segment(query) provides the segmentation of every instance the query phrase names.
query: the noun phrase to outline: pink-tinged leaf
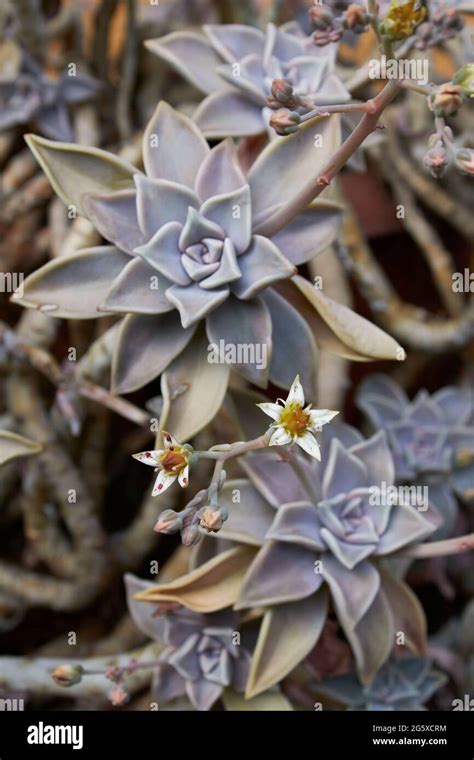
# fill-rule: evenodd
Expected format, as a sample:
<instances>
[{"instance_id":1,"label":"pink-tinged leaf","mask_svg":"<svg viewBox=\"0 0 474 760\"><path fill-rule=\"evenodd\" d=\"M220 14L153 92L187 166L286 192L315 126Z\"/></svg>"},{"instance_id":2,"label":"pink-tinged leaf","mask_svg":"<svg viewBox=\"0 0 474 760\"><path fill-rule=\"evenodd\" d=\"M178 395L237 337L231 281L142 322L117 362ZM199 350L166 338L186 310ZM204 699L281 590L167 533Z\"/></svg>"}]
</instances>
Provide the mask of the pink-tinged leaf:
<instances>
[{"instance_id":1,"label":"pink-tinged leaf","mask_svg":"<svg viewBox=\"0 0 474 760\"><path fill-rule=\"evenodd\" d=\"M205 37L196 33L188 31L182 31L169 34L160 38L145 41L145 46L148 50L168 63L192 84L204 93L208 94L222 87L223 83L215 69L222 63L222 58L218 55Z\"/></svg>"},{"instance_id":2,"label":"pink-tinged leaf","mask_svg":"<svg viewBox=\"0 0 474 760\"><path fill-rule=\"evenodd\" d=\"M246 96L235 89L227 87L208 96L200 105L194 114L194 120L208 139L216 139L226 137L234 137L256 135L265 130L261 106L250 101Z\"/></svg>"}]
</instances>

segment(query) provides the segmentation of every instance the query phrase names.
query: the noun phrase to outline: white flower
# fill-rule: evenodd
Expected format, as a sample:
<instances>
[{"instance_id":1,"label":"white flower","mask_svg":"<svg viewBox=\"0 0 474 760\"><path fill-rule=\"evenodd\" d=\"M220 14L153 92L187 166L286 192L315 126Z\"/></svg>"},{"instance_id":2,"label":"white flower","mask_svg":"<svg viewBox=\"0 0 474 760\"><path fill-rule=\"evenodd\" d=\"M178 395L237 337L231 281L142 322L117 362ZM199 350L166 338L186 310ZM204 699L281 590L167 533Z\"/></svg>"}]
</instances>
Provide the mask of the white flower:
<instances>
[{"instance_id":1,"label":"white flower","mask_svg":"<svg viewBox=\"0 0 474 760\"><path fill-rule=\"evenodd\" d=\"M162 435L165 449L141 452L133 455L134 458L143 463L152 466L159 471L152 493L153 496L163 493L177 479L181 487L186 488L189 483L189 461L193 452L190 447L183 446L169 433L162 431Z\"/></svg>"},{"instance_id":2,"label":"white flower","mask_svg":"<svg viewBox=\"0 0 474 760\"><path fill-rule=\"evenodd\" d=\"M275 421L272 425L273 431L269 442L269 446L292 444L296 443L310 455L320 461L320 448L314 435L321 430L322 426L331 421L339 412L328 410L311 410L311 404L305 407L304 393L298 374L291 387L286 402L279 398L277 403L261 403L256 405Z\"/></svg>"}]
</instances>

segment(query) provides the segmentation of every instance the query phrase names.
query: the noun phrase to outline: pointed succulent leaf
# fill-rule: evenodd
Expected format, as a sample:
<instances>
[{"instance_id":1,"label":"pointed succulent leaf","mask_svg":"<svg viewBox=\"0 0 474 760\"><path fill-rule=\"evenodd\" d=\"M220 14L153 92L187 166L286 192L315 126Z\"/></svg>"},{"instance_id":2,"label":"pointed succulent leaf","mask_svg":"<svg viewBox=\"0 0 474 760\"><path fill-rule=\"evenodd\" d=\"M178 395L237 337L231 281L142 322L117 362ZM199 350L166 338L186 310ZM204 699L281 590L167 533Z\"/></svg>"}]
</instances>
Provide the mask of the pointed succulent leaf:
<instances>
[{"instance_id":1,"label":"pointed succulent leaf","mask_svg":"<svg viewBox=\"0 0 474 760\"><path fill-rule=\"evenodd\" d=\"M246 693L247 698L255 697L279 682L305 658L317 643L326 621L328 609L328 599L326 591L322 589L307 599L273 607L265 613L254 652Z\"/></svg>"},{"instance_id":2,"label":"pointed succulent leaf","mask_svg":"<svg viewBox=\"0 0 474 760\"><path fill-rule=\"evenodd\" d=\"M281 505L292 502L307 500L307 493L302 483L295 473L290 463L283 461L271 451L253 453L242 460L241 466L259 492L273 508L277 508ZM320 487L312 465L306 460L300 459L299 464L305 471L309 479L313 480L315 488Z\"/></svg>"},{"instance_id":3,"label":"pointed succulent leaf","mask_svg":"<svg viewBox=\"0 0 474 760\"><path fill-rule=\"evenodd\" d=\"M374 554L382 555L388 554L396 551L412 543L419 542L426 538L434 532L435 526L423 516L424 515L413 506L402 504L398 504L391 510L389 523L387 528L381 537L376 550Z\"/></svg>"},{"instance_id":4,"label":"pointed succulent leaf","mask_svg":"<svg viewBox=\"0 0 474 760\"><path fill-rule=\"evenodd\" d=\"M203 25L203 29L215 49L223 59L230 63L238 61L248 55L253 54L258 54L263 55L265 43L265 35L258 29L242 24L225 24L219 25L211 24Z\"/></svg>"},{"instance_id":5,"label":"pointed succulent leaf","mask_svg":"<svg viewBox=\"0 0 474 760\"><path fill-rule=\"evenodd\" d=\"M380 570L381 578L381 586L387 603L390 609L394 625L394 630L401 631L405 634L407 647L414 653L420 655L426 654L427 642L427 625L425 613L418 599L408 585L397 578L381 566Z\"/></svg>"},{"instance_id":6,"label":"pointed succulent leaf","mask_svg":"<svg viewBox=\"0 0 474 760\"><path fill-rule=\"evenodd\" d=\"M206 94L221 88L223 83L216 71L217 66L221 64L222 60L205 37L189 30L171 33L160 38L147 40L144 45L148 50L167 62L180 73L192 84Z\"/></svg>"},{"instance_id":7,"label":"pointed succulent leaf","mask_svg":"<svg viewBox=\"0 0 474 760\"><path fill-rule=\"evenodd\" d=\"M241 543L259 546L263 545L267 531L272 523L275 512L258 493L248 480L239 479L226 482L219 495L219 504L228 510L230 515L217 535L222 538ZM234 489L238 489L240 496L240 501L237 505L233 501Z\"/></svg>"},{"instance_id":8,"label":"pointed succulent leaf","mask_svg":"<svg viewBox=\"0 0 474 760\"><path fill-rule=\"evenodd\" d=\"M145 238L139 226L137 214L137 202L135 190L123 190L107 195L102 195L87 193L81 199L82 205L88 218L104 238L118 247L122 251L132 254L135 248L145 243Z\"/></svg>"},{"instance_id":9,"label":"pointed succulent leaf","mask_svg":"<svg viewBox=\"0 0 474 760\"><path fill-rule=\"evenodd\" d=\"M42 445L24 437L12 432L2 430L0 433L0 466L18 459L40 453L42 450Z\"/></svg>"},{"instance_id":10,"label":"pointed succulent leaf","mask_svg":"<svg viewBox=\"0 0 474 760\"><path fill-rule=\"evenodd\" d=\"M210 150L205 139L193 121L183 114L178 112L162 100L158 105L151 119L146 128L143 139L143 159L147 175L152 178L169 180L193 189L198 169ZM177 151L174 146L180 146Z\"/></svg>"},{"instance_id":11,"label":"pointed succulent leaf","mask_svg":"<svg viewBox=\"0 0 474 760\"><path fill-rule=\"evenodd\" d=\"M354 629L367 612L378 593L380 586L380 576L375 567L369 562L363 561L351 570L346 569L335 557L325 554L322 560L322 574L330 588L338 618L345 631Z\"/></svg>"},{"instance_id":12,"label":"pointed succulent leaf","mask_svg":"<svg viewBox=\"0 0 474 760\"><path fill-rule=\"evenodd\" d=\"M223 195L213 197L206 201L200 209L200 213L223 229L227 237L231 238L237 254L241 254L248 250L251 240L252 226L250 190L248 184Z\"/></svg>"},{"instance_id":13,"label":"pointed succulent leaf","mask_svg":"<svg viewBox=\"0 0 474 760\"><path fill-rule=\"evenodd\" d=\"M68 319L91 319L106 315L98 311L98 306L102 304L113 282L130 261L130 257L113 246L103 246L79 251L71 255L53 260L31 274L25 281L23 287L23 297L15 300L25 306L38 308L47 312L53 316Z\"/></svg>"},{"instance_id":14,"label":"pointed succulent leaf","mask_svg":"<svg viewBox=\"0 0 474 760\"><path fill-rule=\"evenodd\" d=\"M194 114L194 120L208 139L217 139L227 136L234 137L255 135L264 131L265 127L262 115L262 107L248 100L245 95L234 88L227 88L213 93L203 100Z\"/></svg>"},{"instance_id":15,"label":"pointed succulent leaf","mask_svg":"<svg viewBox=\"0 0 474 760\"><path fill-rule=\"evenodd\" d=\"M225 689L222 695L222 700L227 711L269 711L273 712L292 711L294 709L288 699L277 689L267 690L257 696L252 698L248 698L232 689Z\"/></svg>"},{"instance_id":16,"label":"pointed succulent leaf","mask_svg":"<svg viewBox=\"0 0 474 760\"><path fill-rule=\"evenodd\" d=\"M175 311L159 315L129 315L125 318L116 344L112 368L112 386L113 392L119 394L130 393L142 387L162 373L167 368L174 358L182 352L190 341L196 328L183 329Z\"/></svg>"},{"instance_id":17,"label":"pointed succulent leaf","mask_svg":"<svg viewBox=\"0 0 474 760\"><path fill-rule=\"evenodd\" d=\"M217 611L233 605L238 596L244 574L255 553L250 547L237 547L224 552L183 576L169 583L153 586L135 595L136 600L141 602L158 603L164 601L174 601L193 611L205 613Z\"/></svg>"},{"instance_id":18,"label":"pointed succulent leaf","mask_svg":"<svg viewBox=\"0 0 474 760\"><path fill-rule=\"evenodd\" d=\"M172 310L173 306L166 297L166 290L172 283L162 275L158 275L157 271L140 258L136 257L130 260L115 280L104 301L99 308L107 312L115 312L129 314L161 314Z\"/></svg>"},{"instance_id":19,"label":"pointed succulent leaf","mask_svg":"<svg viewBox=\"0 0 474 760\"><path fill-rule=\"evenodd\" d=\"M124 579L128 609L133 620L138 629L151 639L164 644L165 640L165 620L164 616L156 616L154 607L139 602L135 599L135 595L146 590L155 584L145 581L130 573L126 573Z\"/></svg>"},{"instance_id":20,"label":"pointed succulent leaf","mask_svg":"<svg viewBox=\"0 0 474 760\"><path fill-rule=\"evenodd\" d=\"M358 353L362 361L378 359L390 359L401 360L405 358L405 353L395 340L381 329L357 314L347 307L334 301L317 289L308 281L299 276L294 276L293 281L315 309L323 321L349 351ZM321 345L331 350L330 346L325 341L323 335L316 336Z\"/></svg>"},{"instance_id":21,"label":"pointed succulent leaf","mask_svg":"<svg viewBox=\"0 0 474 760\"><path fill-rule=\"evenodd\" d=\"M183 353L174 360L162 376L162 392L164 401L163 412L160 427L171 430L177 439L184 442L204 428L214 417L221 405L227 389L230 368L224 364L210 364L207 359L208 341L204 334L195 335Z\"/></svg>"},{"instance_id":22,"label":"pointed succulent leaf","mask_svg":"<svg viewBox=\"0 0 474 760\"><path fill-rule=\"evenodd\" d=\"M231 288L238 298L244 299L252 298L265 288L280 280L288 278L295 274L295 268L283 255L272 241L259 235L254 235L251 240L251 244L245 253L239 257L238 263L242 274L241 278L232 283Z\"/></svg>"},{"instance_id":23,"label":"pointed succulent leaf","mask_svg":"<svg viewBox=\"0 0 474 760\"><path fill-rule=\"evenodd\" d=\"M246 178L240 166L234 144L230 139L225 139L213 148L201 165L197 175L195 188L196 193L203 202L213 197L228 194L246 185Z\"/></svg>"},{"instance_id":24,"label":"pointed succulent leaf","mask_svg":"<svg viewBox=\"0 0 474 760\"><path fill-rule=\"evenodd\" d=\"M356 659L358 675L363 684L368 684L387 660L393 647L394 641L394 626L392 616L384 594L379 592L364 616L359 622L355 628L347 625L346 621L340 619L345 634L350 644Z\"/></svg>"},{"instance_id":25,"label":"pointed succulent leaf","mask_svg":"<svg viewBox=\"0 0 474 760\"><path fill-rule=\"evenodd\" d=\"M199 208L199 199L193 191L183 185L163 179L151 179L143 175L136 175L135 179L137 190L137 208L138 220L140 227L147 239L152 238L162 226L170 222L185 223L189 207Z\"/></svg>"},{"instance_id":26,"label":"pointed succulent leaf","mask_svg":"<svg viewBox=\"0 0 474 760\"><path fill-rule=\"evenodd\" d=\"M305 211L300 214L281 231L272 238L274 242L287 259L297 266L305 263L328 248L334 241L338 233L341 221L341 206L332 201L318 200Z\"/></svg>"},{"instance_id":27,"label":"pointed succulent leaf","mask_svg":"<svg viewBox=\"0 0 474 760\"><path fill-rule=\"evenodd\" d=\"M317 512L315 506L311 503L302 501L300 502L286 504L279 508L272 524L265 538L283 542L293 543L316 552L326 549L322 540L317 521Z\"/></svg>"},{"instance_id":28,"label":"pointed succulent leaf","mask_svg":"<svg viewBox=\"0 0 474 760\"><path fill-rule=\"evenodd\" d=\"M133 177L138 172L134 166L112 154L97 148L51 141L35 135L26 135L25 140L46 174L56 192L66 205L75 207L79 214L86 215L82 205L82 195L86 193L106 194L125 189L134 189Z\"/></svg>"}]
</instances>

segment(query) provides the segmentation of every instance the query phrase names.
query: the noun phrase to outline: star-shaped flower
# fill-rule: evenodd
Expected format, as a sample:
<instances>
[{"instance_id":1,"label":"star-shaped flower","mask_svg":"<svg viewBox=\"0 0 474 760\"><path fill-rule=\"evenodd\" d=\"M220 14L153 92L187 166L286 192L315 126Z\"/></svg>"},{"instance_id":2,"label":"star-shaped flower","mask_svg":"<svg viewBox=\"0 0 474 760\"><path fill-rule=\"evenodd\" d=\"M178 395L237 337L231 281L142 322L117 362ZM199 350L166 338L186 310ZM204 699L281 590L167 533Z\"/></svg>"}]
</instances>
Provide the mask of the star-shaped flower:
<instances>
[{"instance_id":1,"label":"star-shaped flower","mask_svg":"<svg viewBox=\"0 0 474 760\"><path fill-rule=\"evenodd\" d=\"M180 444L170 433L163 431L162 435L165 449L141 452L133 455L134 458L143 463L152 466L159 471L152 493L155 496L162 493L170 487L177 479L181 487L186 488L189 483L189 462L192 454L192 450L189 446Z\"/></svg>"},{"instance_id":2,"label":"star-shaped flower","mask_svg":"<svg viewBox=\"0 0 474 760\"><path fill-rule=\"evenodd\" d=\"M279 398L277 403L261 403L256 405L275 421L270 427L274 429L269 442L269 446L292 444L296 443L306 452L317 460L321 461L320 448L314 434L320 431L322 427L333 419L340 412L328 410L311 410L311 404L305 407L304 392L298 374L291 387L286 402Z\"/></svg>"}]
</instances>

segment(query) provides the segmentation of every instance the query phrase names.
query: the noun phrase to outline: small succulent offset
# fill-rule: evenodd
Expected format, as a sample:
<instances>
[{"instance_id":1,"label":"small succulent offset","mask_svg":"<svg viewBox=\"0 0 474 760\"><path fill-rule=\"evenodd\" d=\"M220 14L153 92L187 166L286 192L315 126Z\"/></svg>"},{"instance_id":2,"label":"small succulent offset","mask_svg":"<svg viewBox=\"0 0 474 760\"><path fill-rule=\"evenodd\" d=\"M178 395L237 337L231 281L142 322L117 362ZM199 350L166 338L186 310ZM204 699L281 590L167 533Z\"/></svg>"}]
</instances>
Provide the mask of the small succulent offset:
<instances>
[{"instance_id":1,"label":"small succulent offset","mask_svg":"<svg viewBox=\"0 0 474 760\"><path fill-rule=\"evenodd\" d=\"M272 94L272 80L285 79L290 82L297 96L309 97L318 105L346 102L351 97L334 71L336 49L332 48L330 53L320 52L313 44L312 37L306 37L296 22L278 28L270 22L265 33L258 29L237 24L217 25L204 25L202 35L187 31L174 33L146 42L148 49L169 63L207 96L194 115L194 119L207 137L246 136L261 133L267 129L271 112L268 107L268 100Z\"/></svg>"},{"instance_id":2,"label":"small succulent offset","mask_svg":"<svg viewBox=\"0 0 474 760\"><path fill-rule=\"evenodd\" d=\"M6 39L0 45L0 131L5 131L20 125L33 124L44 136L58 140L73 140L73 134L69 114L70 106L92 99L97 95L99 88L97 80L85 74L74 72L73 76L65 72L56 79L45 75L42 68L31 56L20 50L12 40Z\"/></svg>"},{"instance_id":3,"label":"small succulent offset","mask_svg":"<svg viewBox=\"0 0 474 760\"><path fill-rule=\"evenodd\" d=\"M375 503L371 496L373 489L394 483L393 460L383 431L366 441L351 427L333 425L323 431L323 445L329 451L322 463L301 458L296 462L283 462L274 451L254 452L241 461L249 480L229 481L221 491L220 502L229 510L229 517L218 536L243 546L216 555L174 584L154 587L138 597L145 601L174 600L193 609L197 599L192 592L198 578L201 593L205 595L207 578L215 584L217 565L233 574L233 586L224 596L226 604L233 603L237 610L265 607L265 612L253 658L246 695L253 696L277 683L308 655L319 639L328 615L329 591L338 620L353 651L359 675L363 682L368 682L389 657L394 645L394 630L409 631L406 644L418 654L423 653L425 632L423 613L417 600L404 583L392 576L381 560L431 535L438 525L438 518L429 510L422 514L400 498L399 504ZM232 503L236 490L242 495L238 506Z\"/></svg>"},{"instance_id":4,"label":"small succulent offset","mask_svg":"<svg viewBox=\"0 0 474 760\"><path fill-rule=\"evenodd\" d=\"M474 500L474 394L470 391L452 387L445 387L430 396L426 391L420 391L412 402L405 393L389 376L376 374L371 376L361 384L356 397L356 404L368 417L373 428L385 430L395 466L395 478L397 482L427 486L430 501L444 517L443 531L448 532L452 530L457 512L455 495L465 502L470 503Z\"/></svg>"},{"instance_id":5,"label":"small succulent offset","mask_svg":"<svg viewBox=\"0 0 474 760\"><path fill-rule=\"evenodd\" d=\"M396 711L400 710L421 711L426 710L425 704L446 682L446 677L441 673L433 669L430 660L420 657L403 657L391 661L383 666L369 685L363 686L355 675L343 675L327 679L317 684L316 691L320 694L346 706L348 710L381 711Z\"/></svg>"},{"instance_id":6,"label":"small succulent offset","mask_svg":"<svg viewBox=\"0 0 474 760\"><path fill-rule=\"evenodd\" d=\"M230 610L204 615L182 608L157 616L149 606L136 601L133 595L153 585L130 574L125 577L129 609L135 623L148 636L166 647L160 656L153 677L151 696L161 705L186 695L196 710L206 711L212 708L225 689L231 688L237 692L244 692L250 665L250 655L241 643L238 628L238 616Z\"/></svg>"}]
</instances>

